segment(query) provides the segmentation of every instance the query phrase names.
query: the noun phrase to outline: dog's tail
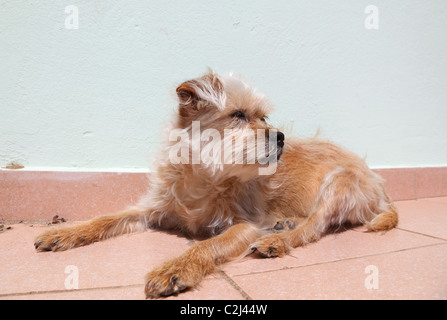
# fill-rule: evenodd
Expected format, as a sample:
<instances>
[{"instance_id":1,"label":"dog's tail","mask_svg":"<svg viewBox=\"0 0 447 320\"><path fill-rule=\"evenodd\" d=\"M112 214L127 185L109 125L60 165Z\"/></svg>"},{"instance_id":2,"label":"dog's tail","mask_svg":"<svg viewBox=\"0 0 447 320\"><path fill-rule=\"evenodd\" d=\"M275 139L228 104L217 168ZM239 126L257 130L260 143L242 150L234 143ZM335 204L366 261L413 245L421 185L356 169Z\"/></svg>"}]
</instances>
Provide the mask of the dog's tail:
<instances>
[{"instance_id":1,"label":"dog's tail","mask_svg":"<svg viewBox=\"0 0 447 320\"><path fill-rule=\"evenodd\" d=\"M386 231L391 229L397 226L398 222L398 214L397 210L393 205L389 205L388 209L374 217L373 219L365 224L369 231Z\"/></svg>"}]
</instances>

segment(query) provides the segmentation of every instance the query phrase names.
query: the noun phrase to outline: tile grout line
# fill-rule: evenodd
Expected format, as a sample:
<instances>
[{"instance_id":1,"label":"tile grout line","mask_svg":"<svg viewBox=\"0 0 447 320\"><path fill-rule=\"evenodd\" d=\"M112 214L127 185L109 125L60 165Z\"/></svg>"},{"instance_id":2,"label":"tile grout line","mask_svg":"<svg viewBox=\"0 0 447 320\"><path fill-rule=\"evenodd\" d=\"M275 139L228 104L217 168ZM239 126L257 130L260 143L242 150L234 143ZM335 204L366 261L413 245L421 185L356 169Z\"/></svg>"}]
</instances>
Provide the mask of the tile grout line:
<instances>
[{"instance_id":1,"label":"tile grout line","mask_svg":"<svg viewBox=\"0 0 447 320\"><path fill-rule=\"evenodd\" d=\"M75 289L62 289L35 291L22 292L0 293L0 299L5 297L22 296L28 296L44 294L52 294L65 293L80 292L101 290L120 289L144 287L144 284L130 284L128 285L105 286L103 287L94 287ZM245 293L245 291L241 288L227 275L223 271L219 271L220 277L208 279L203 279L203 281L211 281L220 279L225 280L231 285L247 300L253 300L249 295Z\"/></svg>"},{"instance_id":2,"label":"tile grout line","mask_svg":"<svg viewBox=\"0 0 447 320\"><path fill-rule=\"evenodd\" d=\"M235 289L240 293L245 300L253 300L253 298L248 295L235 281L222 270L219 270L219 273L226 282L227 282Z\"/></svg>"},{"instance_id":3,"label":"tile grout line","mask_svg":"<svg viewBox=\"0 0 447 320\"><path fill-rule=\"evenodd\" d=\"M292 267L284 267L280 269L261 271L257 272L253 272L235 275L232 277L237 277L255 275L257 274L268 273L285 270L299 269L307 267L320 266L318 265L330 264L340 262L353 260L372 257L391 254L403 252L418 249L439 246L447 245L444 241L443 243L439 243L409 248L399 249L400 250L379 253L353 257L345 258L341 259L322 262Z\"/></svg>"},{"instance_id":4,"label":"tile grout line","mask_svg":"<svg viewBox=\"0 0 447 320\"><path fill-rule=\"evenodd\" d=\"M396 227L397 230L402 230L400 231L408 232L413 234L417 234L418 235L427 237L438 240L445 241L443 242L447 241L447 239L446 239L439 237L423 233L418 232L416 231L405 229L400 227Z\"/></svg>"},{"instance_id":5,"label":"tile grout line","mask_svg":"<svg viewBox=\"0 0 447 320\"><path fill-rule=\"evenodd\" d=\"M69 293L74 292L92 291L99 290L116 289L125 288L142 287L145 285L141 284L133 284L131 285L120 285L116 286L96 287L74 289L66 290L68 289L52 290L33 291L25 292L16 292L10 293L0 294L0 298L4 297L21 296L27 296L43 294Z\"/></svg>"}]
</instances>

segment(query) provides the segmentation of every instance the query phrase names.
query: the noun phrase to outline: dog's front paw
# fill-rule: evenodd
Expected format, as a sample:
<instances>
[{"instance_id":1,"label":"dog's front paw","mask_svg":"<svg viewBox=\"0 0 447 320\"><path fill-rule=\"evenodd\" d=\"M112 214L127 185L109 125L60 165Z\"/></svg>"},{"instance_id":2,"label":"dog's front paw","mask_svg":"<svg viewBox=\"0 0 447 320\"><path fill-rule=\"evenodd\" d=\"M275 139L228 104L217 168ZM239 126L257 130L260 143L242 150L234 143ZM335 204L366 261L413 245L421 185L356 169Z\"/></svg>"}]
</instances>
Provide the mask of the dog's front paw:
<instances>
[{"instance_id":1,"label":"dog's front paw","mask_svg":"<svg viewBox=\"0 0 447 320\"><path fill-rule=\"evenodd\" d=\"M187 259L178 258L170 261L153 270L147 274L145 279L146 281L145 290L146 298L152 298L165 297L170 295L179 293L195 286L203 279L203 268L197 263L190 261L188 263Z\"/></svg>"},{"instance_id":2,"label":"dog's front paw","mask_svg":"<svg viewBox=\"0 0 447 320\"><path fill-rule=\"evenodd\" d=\"M145 292L146 298L152 298L165 297L174 294L178 293L185 290L191 286L184 282L183 278L174 273L164 272L161 270L154 270L146 275L146 279Z\"/></svg>"},{"instance_id":3,"label":"dog's front paw","mask_svg":"<svg viewBox=\"0 0 447 320\"><path fill-rule=\"evenodd\" d=\"M37 236L34 242L34 245L37 251L62 251L81 246L87 243L89 243L89 239L87 235L82 235L81 230L79 230L75 227L69 227L67 228L59 228L48 230Z\"/></svg>"},{"instance_id":4,"label":"dog's front paw","mask_svg":"<svg viewBox=\"0 0 447 320\"><path fill-rule=\"evenodd\" d=\"M262 237L254 243L251 247L253 251L258 252L261 256L270 258L271 257L282 257L290 251L288 246L285 242L281 234L270 234Z\"/></svg>"},{"instance_id":5,"label":"dog's front paw","mask_svg":"<svg viewBox=\"0 0 447 320\"><path fill-rule=\"evenodd\" d=\"M69 247L66 240L66 235L64 236L63 232L61 233L58 229L54 230L49 230L41 234L35 239L34 244L36 250L41 251L58 251L67 250Z\"/></svg>"}]
</instances>

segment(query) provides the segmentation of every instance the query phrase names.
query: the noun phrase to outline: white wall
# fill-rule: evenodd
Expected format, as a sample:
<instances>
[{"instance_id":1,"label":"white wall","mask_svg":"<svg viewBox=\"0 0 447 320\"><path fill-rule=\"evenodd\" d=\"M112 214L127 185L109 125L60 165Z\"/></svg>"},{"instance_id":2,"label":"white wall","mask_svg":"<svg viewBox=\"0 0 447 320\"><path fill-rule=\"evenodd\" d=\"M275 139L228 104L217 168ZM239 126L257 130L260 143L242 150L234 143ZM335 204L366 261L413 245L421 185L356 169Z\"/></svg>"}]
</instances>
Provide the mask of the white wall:
<instances>
[{"instance_id":1,"label":"white wall","mask_svg":"<svg viewBox=\"0 0 447 320\"><path fill-rule=\"evenodd\" d=\"M270 119L277 125L293 123L293 133L302 136L312 136L319 127L322 135L344 145L361 155L367 155L367 162L374 167L447 166L447 1L372 0L324 1L144 1L46 1L0 1L0 167L14 161L29 167L68 167L85 169L126 168L145 168L148 163L148 156L155 151L164 122L176 107L174 89L181 81L201 75L208 65L219 72L233 71L245 76L278 107ZM379 29L366 30L364 23L368 15L363 11L371 3L379 9ZM64 11L67 5L76 5L79 10L79 30L66 29L65 21L68 16Z\"/></svg>"}]
</instances>

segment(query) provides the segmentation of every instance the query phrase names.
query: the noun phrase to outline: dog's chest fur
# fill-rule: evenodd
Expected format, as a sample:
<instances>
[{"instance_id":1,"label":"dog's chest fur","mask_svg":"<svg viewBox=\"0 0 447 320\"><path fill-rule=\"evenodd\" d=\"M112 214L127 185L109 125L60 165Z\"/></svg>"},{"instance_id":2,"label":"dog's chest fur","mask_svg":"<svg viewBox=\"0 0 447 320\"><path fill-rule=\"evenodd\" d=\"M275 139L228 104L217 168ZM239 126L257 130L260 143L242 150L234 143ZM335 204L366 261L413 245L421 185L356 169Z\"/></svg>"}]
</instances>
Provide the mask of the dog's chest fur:
<instances>
[{"instance_id":1,"label":"dog's chest fur","mask_svg":"<svg viewBox=\"0 0 447 320\"><path fill-rule=\"evenodd\" d=\"M267 179L258 178L247 181L240 181L237 177L221 178L215 176L203 175L191 172L182 172L184 174L172 176L165 183L169 192L165 192L165 199L170 201L170 211L173 212L182 219L188 232L195 234L218 234L232 225L243 221L261 225L268 216L266 209L266 200L271 189Z\"/></svg>"}]
</instances>

